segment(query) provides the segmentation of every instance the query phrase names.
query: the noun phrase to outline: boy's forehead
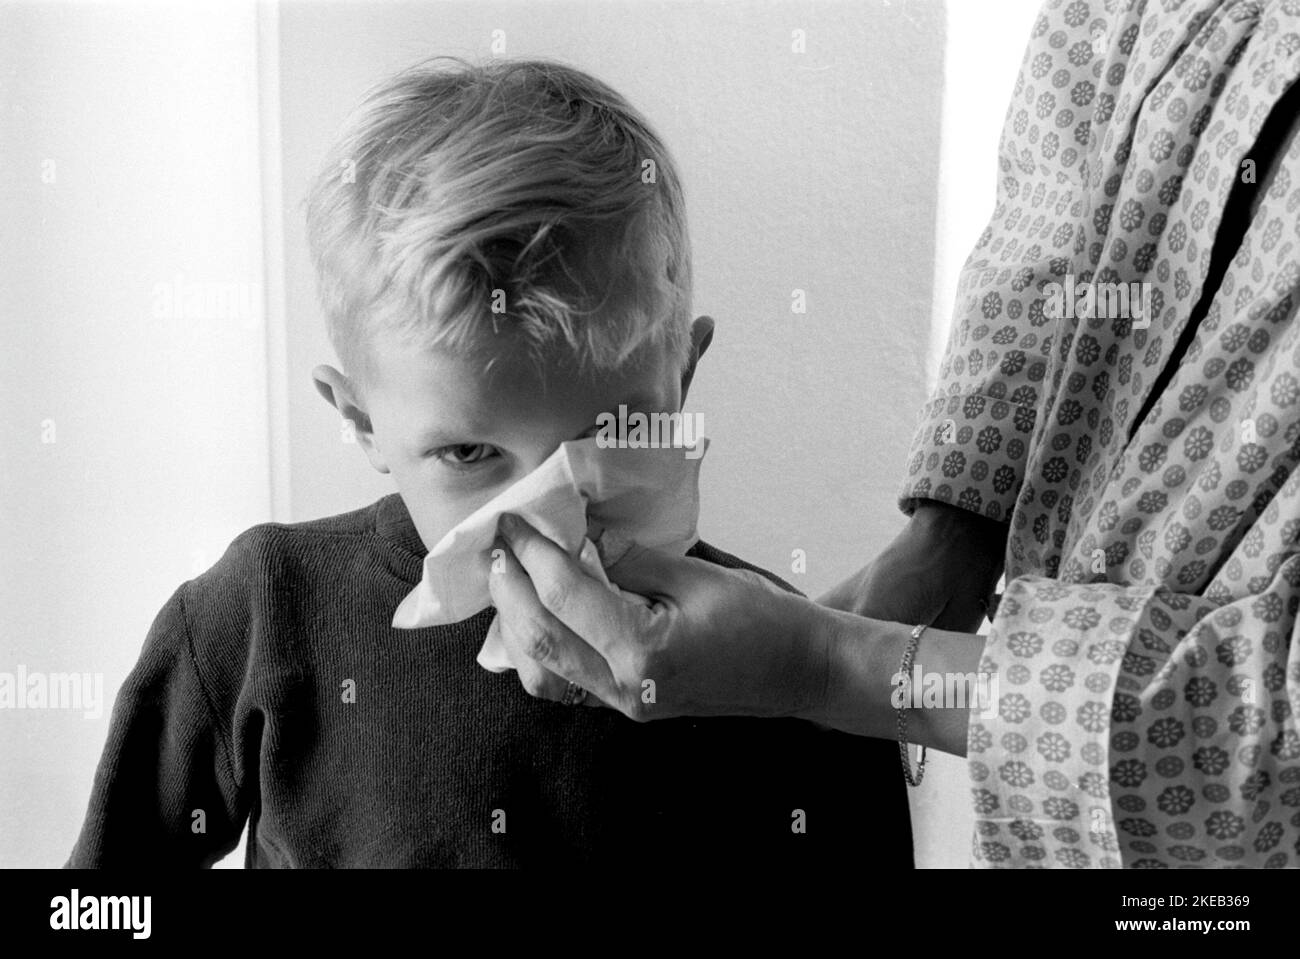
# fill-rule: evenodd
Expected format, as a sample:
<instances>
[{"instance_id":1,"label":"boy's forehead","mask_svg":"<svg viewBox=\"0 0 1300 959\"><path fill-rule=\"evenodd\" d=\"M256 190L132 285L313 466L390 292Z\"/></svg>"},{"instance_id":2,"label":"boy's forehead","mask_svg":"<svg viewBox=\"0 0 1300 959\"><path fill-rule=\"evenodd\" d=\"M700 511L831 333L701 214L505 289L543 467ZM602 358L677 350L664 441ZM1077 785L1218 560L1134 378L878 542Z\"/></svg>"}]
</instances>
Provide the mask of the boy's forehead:
<instances>
[{"instance_id":1,"label":"boy's forehead","mask_svg":"<svg viewBox=\"0 0 1300 959\"><path fill-rule=\"evenodd\" d=\"M671 360L665 347L642 348L615 371L586 368L566 350L554 349L537 358L522 343L470 352L404 343L390 336L373 343L372 362L374 385L391 402L406 409L423 408L475 417L478 410L506 412L550 408L578 408L591 404L667 400Z\"/></svg>"}]
</instances>

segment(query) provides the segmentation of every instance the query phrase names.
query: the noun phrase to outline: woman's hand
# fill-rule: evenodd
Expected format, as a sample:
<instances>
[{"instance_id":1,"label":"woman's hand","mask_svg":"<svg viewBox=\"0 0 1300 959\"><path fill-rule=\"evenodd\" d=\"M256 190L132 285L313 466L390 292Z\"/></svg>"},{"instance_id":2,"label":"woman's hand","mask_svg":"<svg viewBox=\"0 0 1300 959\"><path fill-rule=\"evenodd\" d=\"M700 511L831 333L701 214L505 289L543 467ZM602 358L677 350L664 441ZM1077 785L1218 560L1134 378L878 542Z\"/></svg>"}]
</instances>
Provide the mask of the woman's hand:
<instances>
[{"instance_id":1,"label":"woman's hand","mask_svg":"<svg viewBox=\"0 0 1300 959\"><path fill-rule=\"evenodd\" d=\"M966 510L932 501L921 501L905 528L872 562L818 599L823 606L871 618L913 624L924 623L948 630L970 633L995 614L994 593L1003 569L1007 524L985 518Z\"/></svg>"},{"instance_id":2,"label":"woman's hand","mask_svg":"<svg viewBox=\"0 0 1300 959\"><path fill-rule=\"evenodd\" d=\"M588 695L638 721L685 715L791 716L816 714L826 702L830 638L818 625L834 615L802 597L780 590L755 572L727 569L699 560L639 550L606 571L613 582L632 593L617 594L585 573L564 551L517 517L502 517L501 532L508 546L489 580L497 617L492 628L498 631L527 691L540 698L561 700L569 680L588 691Z\"/></svg>"}]
</instances>

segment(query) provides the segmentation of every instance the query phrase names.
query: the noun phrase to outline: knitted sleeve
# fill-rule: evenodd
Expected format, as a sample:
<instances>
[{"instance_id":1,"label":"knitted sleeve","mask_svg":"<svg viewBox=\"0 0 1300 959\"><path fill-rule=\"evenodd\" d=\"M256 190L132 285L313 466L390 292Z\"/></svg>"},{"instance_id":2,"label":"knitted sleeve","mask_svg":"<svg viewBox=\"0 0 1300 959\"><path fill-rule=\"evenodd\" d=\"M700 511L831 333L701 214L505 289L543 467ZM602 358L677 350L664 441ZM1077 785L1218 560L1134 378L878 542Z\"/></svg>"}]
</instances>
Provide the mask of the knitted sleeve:
<instances>
[{"instance_id":1,"label":"knitted sleeve","mask_svg":"<svg viewBox=\"0 0 1300 959\"><path fill-rule=\"evenodd\" d=\"M239 757L232 745L232 711L218 708L220 683L204 682L197 663L203 661L209 674L231 674L235 686L241 682L238 661L246 658L247 636L239 636L241 616L219 613L220 609L236 612L242 603L230 591L214 605L214 598L231 579L238 547L234 545L212 570L178 588L154 619L137 663L117 694L105 747L96 770L86 817L65 868L91 868L133 866L209 867L236 847L256 792L255 782L241 782Z\"/></svg>"}]
</instances>

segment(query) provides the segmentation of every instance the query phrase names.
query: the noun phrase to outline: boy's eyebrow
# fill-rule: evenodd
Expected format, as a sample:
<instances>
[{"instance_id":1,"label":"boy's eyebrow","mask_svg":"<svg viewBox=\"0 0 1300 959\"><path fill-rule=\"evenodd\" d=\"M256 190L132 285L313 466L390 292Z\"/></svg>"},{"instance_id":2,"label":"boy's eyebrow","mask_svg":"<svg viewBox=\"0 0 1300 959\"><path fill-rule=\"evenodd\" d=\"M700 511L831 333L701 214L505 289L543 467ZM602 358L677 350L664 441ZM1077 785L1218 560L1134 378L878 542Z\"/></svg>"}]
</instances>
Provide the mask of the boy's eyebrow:
<instances>
[{"instance_id":1,"label":"boy's eyebrow","mask_svg":"<svg viewBox=\"0 0 1300 959\"><path fill-rule=\"evenodd\" d=\"M428 448L472 442L477 442L481 440L468 438L478 437L491 433L492 429L490 421L481 421L476 417L472 416L465 420L457 420L451 423L430 423L414 430L411 434L413 444L422 448Z\"/></svg>"},{"instance_id":2,"label":"boy's eyebrow","mask_svg":"<svg viewBox=\"0 0 1300 959\"><path fill-rule=\"evenodd\" d=\"M448 435L440 430L433 430L429 431L423 431L415 435L415 444L422 447L426 446L445 445L447 444Z\"/></svg>"},{"instance_id":3,"label":"boy's eyebrow","mask_svg":"<svg viewBox=\"0 0 1300 959\"><path fill-rule=\"evenodd\" d=\"M414 446L425 449L467 442L465 437L475 435L483 431L468 424L463 428L451 429L441 426L434 426L414 432L412 441ZM591 421L584 430L589 429L597 424L597 418L606 413L618 418L620 406L626 407L629 413L636 411L646 412L652 410L659 402L659 398L652 392L642 391L619 399L611 409L597 411L593 416Z\"/></svg>"},{"instance_id":4,"label":"boy's eyebrow","mask_svg":"<svg viewBox=\"0 0 1300 959\"><path fill-rule=\"evenodd\" d=\"M454 431L449 431L442 427L431 427L427 429L420 430L413 434L413 445L421 449L440 447L465 442L463 435L470 435L471 431L463 431L459 434Z\"/></svg>"}]
</instances>

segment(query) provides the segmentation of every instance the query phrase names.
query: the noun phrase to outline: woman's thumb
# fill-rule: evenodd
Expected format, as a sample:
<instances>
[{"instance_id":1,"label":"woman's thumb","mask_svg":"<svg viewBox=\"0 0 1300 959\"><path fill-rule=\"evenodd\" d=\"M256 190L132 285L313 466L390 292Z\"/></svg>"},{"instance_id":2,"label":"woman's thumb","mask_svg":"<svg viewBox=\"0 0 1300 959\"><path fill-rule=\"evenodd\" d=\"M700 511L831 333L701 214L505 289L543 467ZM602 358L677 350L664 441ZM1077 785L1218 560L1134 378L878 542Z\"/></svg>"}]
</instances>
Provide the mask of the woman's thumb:
<instances>
[{"instance_id":1,"label":"woman's thumb","mask_svg":"<svg viewBox=\"0 0 1300 959\"><path fill-rule=\"evenodd\" d=\"M606 569L607 577L621 589L652 598L679 595L681 585L690 574L690 565L695 561L684 557L676 557L654 549L633 545L616 563Z\"/></svg>"}]
</instances>

